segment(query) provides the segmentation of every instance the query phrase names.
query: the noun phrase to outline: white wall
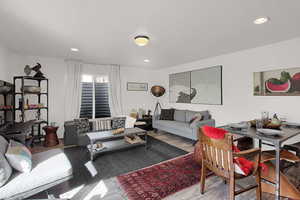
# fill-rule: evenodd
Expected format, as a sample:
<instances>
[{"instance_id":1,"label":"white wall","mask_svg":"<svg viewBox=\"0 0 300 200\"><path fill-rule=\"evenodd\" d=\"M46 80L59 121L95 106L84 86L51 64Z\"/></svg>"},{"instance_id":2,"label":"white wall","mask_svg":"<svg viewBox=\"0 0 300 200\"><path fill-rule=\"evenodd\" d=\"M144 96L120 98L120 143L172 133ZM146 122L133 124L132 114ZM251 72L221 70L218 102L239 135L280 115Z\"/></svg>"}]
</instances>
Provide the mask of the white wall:
<instances>
[{"instance_id":1,"label":"white wall","mask_svg":"<svg viewBox=\"0 0 300 200\"><path fill-rule=\"evenodd\" d=\"M10 57L11 52L3 46L0 43L0 80L9 81L9 80L8 76L7 71L9 67L10 61L9 63Z\"/></svg>"},{"instance_id":2,"label":"white wall","mask_svg":"<svg viewBox=\"0 0 300 200\"><path fill-rule=\"evenodd\" d=\"M300 67L300 58L299 54L300 50L300 38L299 38L270 45L229 54L202 60L173 67L162 70L158 73L164 74L164 78L161 78L161 83L168 89L168 74L173 73L214 66L221 65L223 66L223 105L210 105L169 103L168 98L168 92L163 98L163 105L167 107L173 107L182 109L201 110L209 109L210 110L218 125L252 119L261 117L260 116L261 111L268 111L271 113L278 113L280 117L286 117L289 121L300 122L300 96L281 96L277 97L265 96L253 96L253 72L276 69L296 67Z\"/></svg>"},{"instance_id":3,"label":"white wall","mask_svg":"<svg viewBox=\"0 0 300 200\"><path fill-rule=\"evenodd\" d=\"M123 108L125 114L129 114L132 109L136 109L137 111L140 107L141 108L147 111L149 109L153 112L155 105L155 99L151 93L150 91L152 86L157 84L159 80L158 76L157 75L157 71L151 70L142 69L130 67L121 67L121 85ZM127 91L127 82L135 82L148 83L148 91Z\"/></svg>"},{"instance_id":4,"label":"white wall","mask_svg":"<svg viewBox=\"0 0 300 200\"><path fill-rule=\"evenodd\" d=\"M60 127L58 131L59 137L63 137L64 111L65 88L64 84L66 72L66 65L65 61L61 59L41 57L30 56L13 54L10 58L9 70L7 72L7 76L9 81L13 82L13 76L20 75L24 75L24 68L26 64L33 66L38 62L42 64L42 71L49 80L49 122L57 122ZM126 90L126 85L127 81L138 82L148 82L150 88L154 81L155 77L154 71L150 70L146 70L128 67L121 67L122 95L124 114L128 114L132 108L136 108L153 109L153 98L149 92L130 92ZM96 67L93 65L85 64L83 69L83 73L90 74L94 74L101 75L106 73L107 69L103 66ZM29 114L28 110L27 119L36 117L33 114Z\"/></svg>"}]
</instances>

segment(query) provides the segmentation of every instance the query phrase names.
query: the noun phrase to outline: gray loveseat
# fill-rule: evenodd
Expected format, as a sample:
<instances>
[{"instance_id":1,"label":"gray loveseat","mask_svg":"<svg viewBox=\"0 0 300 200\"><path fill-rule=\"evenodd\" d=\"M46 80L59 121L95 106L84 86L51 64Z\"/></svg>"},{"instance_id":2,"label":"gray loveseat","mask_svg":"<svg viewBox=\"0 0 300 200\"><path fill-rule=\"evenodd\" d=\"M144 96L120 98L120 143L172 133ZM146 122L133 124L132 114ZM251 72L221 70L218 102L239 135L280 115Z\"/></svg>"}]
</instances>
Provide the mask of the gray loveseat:
<instances>
[{"instance_id":1,"label":"gray loveseat","mask_svg":"<svg viewBox=\"0 0 300 200\"><path fill-rule=\"evenodd\" d=\"M194 140L197 140L197 134L199 127L203 126L204 125L215 126L215 120L211 118L210 112L206 111L199 111L179 110L175 109L174 116L174 120L160 120L160 115L155 113L154 114L153 119L153 123L152 125L154 129L165 131L176 135ZM197 123L190 124L190 120L199 112L202 116L202 120L197 122Z\"/></svg>"}]
</instances>

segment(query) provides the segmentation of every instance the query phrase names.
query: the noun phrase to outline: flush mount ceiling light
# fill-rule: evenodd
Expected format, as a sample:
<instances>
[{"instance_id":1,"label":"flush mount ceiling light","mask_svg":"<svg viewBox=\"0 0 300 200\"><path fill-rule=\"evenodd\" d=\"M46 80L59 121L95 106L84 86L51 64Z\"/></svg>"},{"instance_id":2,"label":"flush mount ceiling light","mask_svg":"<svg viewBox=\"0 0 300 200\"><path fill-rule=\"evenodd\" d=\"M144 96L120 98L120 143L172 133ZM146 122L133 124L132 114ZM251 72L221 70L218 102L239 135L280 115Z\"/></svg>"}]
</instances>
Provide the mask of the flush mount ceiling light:
<instances>
[{"instance_id":1,"label":"flush mount ceiling light","mask_svg":"<svg viewBox=\"0 0 300 200\"><path fill-rule=\"evenodd\" d=\"M144 59L145 64L146 63L149 63L151 61L148 59Z\"/></svg>"},{"instance_id":2,"label":"flush mount ceiling light","mask_svg":"<svg viewBox=\"0 0 300 200\"><path fill-rule=\"evenodd\" d=\"M148 36L140 35L139 35L135 37L134 40L136 45L141 46L145 46L149 43L149 39L150 40Z\"/></svg>"},{"instance_id":3,"label":"flush mount ceiling light","mask_svg":"<svg viewBox=\"0 0 300 200\"><path fill-rule=\"evenodd\" d=\"M270 19L267 17L260 17L256 19L253 21L253 23L258 25L263 24L269 21Z\"/></svg>"},{"instance_id":4,"label":"flush mount ceiling light","mask_svg":"<svg viewBox=\"0 0 300 200\"><path fill-rule=\"evenodd\" d=\"M71 48L69 49L73 52L78 52L80 50L77 48Z\"/></svg>"}]
</instances>

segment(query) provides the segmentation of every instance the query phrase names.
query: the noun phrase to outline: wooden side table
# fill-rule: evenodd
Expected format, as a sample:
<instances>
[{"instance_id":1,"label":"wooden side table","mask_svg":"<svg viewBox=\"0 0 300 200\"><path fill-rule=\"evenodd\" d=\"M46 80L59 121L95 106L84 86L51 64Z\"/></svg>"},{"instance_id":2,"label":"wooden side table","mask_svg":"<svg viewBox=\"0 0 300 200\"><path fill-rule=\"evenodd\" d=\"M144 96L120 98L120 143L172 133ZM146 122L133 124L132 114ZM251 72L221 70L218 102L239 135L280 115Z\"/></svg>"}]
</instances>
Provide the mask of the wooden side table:
<instances>
[{"instance_id":1,"label":"wooden side table","mask_svg":"<svg viewBox=\"0 0 300 200\"><path fill-rule=\"evenodd\" d=\"M55 146L59 144L59 141L57 135L57 131L59 127L48 126L44 126L43 129L44 130L46 134L44 144L45 147L50 147Z\"/></svg>"}]
</instances>

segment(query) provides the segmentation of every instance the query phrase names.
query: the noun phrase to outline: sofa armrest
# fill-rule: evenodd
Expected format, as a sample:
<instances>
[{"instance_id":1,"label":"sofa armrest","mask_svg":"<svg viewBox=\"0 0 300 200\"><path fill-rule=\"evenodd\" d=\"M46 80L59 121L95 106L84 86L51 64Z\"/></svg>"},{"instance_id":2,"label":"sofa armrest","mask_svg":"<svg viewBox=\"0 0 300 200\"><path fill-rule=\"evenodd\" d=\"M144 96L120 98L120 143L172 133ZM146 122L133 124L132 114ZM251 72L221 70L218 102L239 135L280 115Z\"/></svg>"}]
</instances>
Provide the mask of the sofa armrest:
<instances>
[{"instance_id":1,"label":"sofa armrest","mask_svg":"<svg viewBox=\"0 0 300 200\"><path fill-rule=\"evenodd\" d=\"M208 120L204 120L196 122L198 123L193 124L191 128L198 130L198 128L199 128L205 125L211 126L215 127L215 121L214 119L210 119Z\"/></svg>"},{"instance_id":2,"label":"sofa armrest","mask_svg":"<svg viewBox=\"0 0 300 200\"><path fill-rule=\"evenodd\" d=\"M152 117L152 123L153 123L158 120L160 119L160 114L154 114Z\"/></svg>"},{"instance_id":3,"label":"sofa armrest","mask_svg":"<svg viewBox=\"0 0 300 200\"><path fill-rule=\"evenodd\" d=\"M75 123L69 122L65 122L64 127L64 144L67 145L77 145L78 143L79 134L77 125L73 124Z\"/></svg>"}]
</instances>

